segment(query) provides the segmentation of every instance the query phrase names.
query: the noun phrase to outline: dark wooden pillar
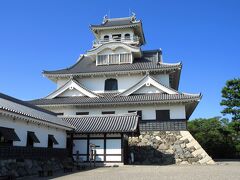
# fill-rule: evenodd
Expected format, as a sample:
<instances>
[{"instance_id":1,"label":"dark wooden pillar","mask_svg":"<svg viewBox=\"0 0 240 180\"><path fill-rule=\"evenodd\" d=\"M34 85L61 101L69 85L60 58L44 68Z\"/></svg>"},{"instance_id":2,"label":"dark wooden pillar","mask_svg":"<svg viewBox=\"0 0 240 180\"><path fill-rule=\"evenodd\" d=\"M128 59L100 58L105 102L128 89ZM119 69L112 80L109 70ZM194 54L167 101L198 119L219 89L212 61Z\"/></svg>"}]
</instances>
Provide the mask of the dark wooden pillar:
<instances>
[{"instance_id":1,"label":"dark wooden pillar","mask_svg":"<svg viewBox=\"0 0 240 180\"><path fill-rule=\"evenodd\" d=\"M106 134L104 134L104 162L106 162Z\"/></svg>"},{"instance_id":2,"label":"dark wooden pillar","mask_svg":"<svg viewBox=\"0 0 240 180\"><path fill-rule=\"evenodd\" d=\"M124 149L124 136L125 135L121 134L121 162L124 162L124 156L125 158Z\"/></svg>"},{"instance_id":3,"label":"dark wooden pillar","mask_svg":"<svg viewBox=\"0 0 240 180\"><path fill-rule=\"evenodd\" d=\"M90 135L87 135L87 162L89 162L89 147L90 143L89 138L90 140Z\"/></svg>"}]
</instances>

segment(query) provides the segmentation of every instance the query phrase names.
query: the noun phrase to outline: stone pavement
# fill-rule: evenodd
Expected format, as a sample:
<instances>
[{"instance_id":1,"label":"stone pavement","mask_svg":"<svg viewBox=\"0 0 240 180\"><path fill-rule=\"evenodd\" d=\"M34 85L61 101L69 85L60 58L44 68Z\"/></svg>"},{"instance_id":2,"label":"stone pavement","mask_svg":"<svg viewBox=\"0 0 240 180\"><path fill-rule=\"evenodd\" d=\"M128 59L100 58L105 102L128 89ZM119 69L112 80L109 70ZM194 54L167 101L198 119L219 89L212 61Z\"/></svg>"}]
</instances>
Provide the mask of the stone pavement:
<instances>
[{"instance_id":1,"label":"stone pavement","mask_svg":"<svg viewBox=\"0 0 240 180\"><path fill-rule=\"evenodd\" d=\"M111 167L104 167L77 172L70 173L66 174L60 173L50 178L40 178L34 177L24 178L27 180L34 179L45 180L43 179L66 180L126 180L130 179L133 180L150 180L148 179L155 180L240 180L240 161L236 162L218 162L214 165L177 165L155 166L133 166Z\"/></svg>"}]
</instances>

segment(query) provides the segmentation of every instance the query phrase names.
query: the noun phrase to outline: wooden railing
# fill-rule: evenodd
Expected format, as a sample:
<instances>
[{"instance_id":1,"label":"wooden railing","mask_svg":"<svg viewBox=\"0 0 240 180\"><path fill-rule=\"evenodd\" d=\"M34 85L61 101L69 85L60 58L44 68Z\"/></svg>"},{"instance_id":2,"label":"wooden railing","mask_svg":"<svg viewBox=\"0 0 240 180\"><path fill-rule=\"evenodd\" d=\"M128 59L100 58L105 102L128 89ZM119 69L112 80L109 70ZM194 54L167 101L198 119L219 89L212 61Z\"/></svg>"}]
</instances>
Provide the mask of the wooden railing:
<instances>
[{"instance_id":1,"label":"wooden railing","mask_svg":"<svg viewBox=\"0 0 240 180\"><path fill-rule=\"evenodd\" d=\"M98 39L97 41L97 39L93 41L93 44L96 45L100 45L104 43L113 42L119 42L134 43L139 43L139 37L137 36L132 36L134 37L124 38L126 37L120 38L116 38L102 39Z\"/></svg>"},{"instance_id":2,"label":"wooden railing","mask_svg":"<svg viewBox=\"0 0 240 180\"><path fill-rule=\"evenodd\" d=\"M11 146L0 146L0 159L21 158L19 159L44 159L55 158L62 159L66 158L69 154L67 149L55 148L49 148L33 147L29 147Z\"/></svg>"}]
</instances>

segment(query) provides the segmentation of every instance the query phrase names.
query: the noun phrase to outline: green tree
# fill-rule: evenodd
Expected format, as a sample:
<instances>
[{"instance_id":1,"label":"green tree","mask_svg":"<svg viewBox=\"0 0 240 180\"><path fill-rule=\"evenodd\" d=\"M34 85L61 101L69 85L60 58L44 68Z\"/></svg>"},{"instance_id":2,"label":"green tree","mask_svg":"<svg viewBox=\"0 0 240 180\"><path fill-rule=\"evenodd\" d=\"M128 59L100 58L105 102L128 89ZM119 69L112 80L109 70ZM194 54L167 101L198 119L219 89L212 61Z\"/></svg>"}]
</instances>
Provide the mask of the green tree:
<instances>
[{"instance_id":1,"label":"green tree","mask_svg":"<svg viewBox=\"0 0 240 180\"><path fill-rule=\"evenodd\" d=\"M201 145L208 153L208 154L214 158L234 158L236 153L239 140L238 136L234 128L233 122L231 122L227 119L222 119L219 117L215 117L213 118L205 119L201 118L189 121L188 124L188 129L190 132Z\"/></svg>"},{"instance_id":2,"label":"green tree","mask_svg":"<svg viewBox=\"0 0 240 180\"><path fill-rule=\"evenodd\" d=\"M235 120L240 120L240 78L236 78L238 79L228 80L226 83L225 87L223 87L222 92L222 98L223 98L220 104L223 106L225 106L224 110L222 111L223 115L229 114L232 115L232 119Z\"/></svg>"}]
</instances>

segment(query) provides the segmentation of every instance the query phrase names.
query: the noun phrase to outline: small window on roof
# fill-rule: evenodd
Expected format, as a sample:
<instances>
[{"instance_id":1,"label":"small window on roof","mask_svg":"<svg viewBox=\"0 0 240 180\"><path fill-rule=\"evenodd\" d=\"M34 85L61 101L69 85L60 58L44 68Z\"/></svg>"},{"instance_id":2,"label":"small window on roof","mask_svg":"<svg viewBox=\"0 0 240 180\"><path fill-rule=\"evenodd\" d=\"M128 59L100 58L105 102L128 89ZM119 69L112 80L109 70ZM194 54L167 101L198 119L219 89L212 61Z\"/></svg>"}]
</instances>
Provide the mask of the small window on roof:
<instances>
[{"instance_id":1,"label":"small window on roof","mask_svg":"<svg viewBox=\"0 0 240 180\"><path fill-rule=\"evenodd\" d=\"M106 79L105 82L105 91L107 91L118 90L118 84L117 79Z\"/></svg>"},{"instance_id":2,"label":"small window on roof","mask_svg":"<svg viewBox=\"0 0 240 180\"><path fill-rule=\"evenodd\" d=\"M130 38L130 34L128 33L126 34L124 35L126 36L124 36L126 40L129 40Z\"/></svg>"},{"instance_id":3,"label":"small window on roof","mask_svg":"<svg viewBox=\"0 0 240 180\"><path fill-rule=\"evenodd\" d=\"M102 114L115 114L115 111L103 111Z\"/></svg>"},{"instance_id":4,"label":"small window on roof","mask_svg":"<svg viewBox=\"0 0 240 180\"><path fill-rule=\"evenodd\" d=\"M109 36L107 35L104 36L104 41L109 41Z\"/></svg>"},{"instance_id":5,"label":"small window on roof","mask_svg":"<svg viewBox=\"0 0 240 180\"><path fill-rule=\"evenodd\" d=\"M54 113L58 116L63 116L65 114L61 112L59 113Z\"/></svg>"},{"instance_id":6,"label":"small window on roof","mask_svg":"<svg viewBox=\"0 0 240 180\"><path fill-rule=\"evenodd\" d=\"M76 112L76 115L89 115L89 112Z\"/></svg>"},{"instance_id":7,"label":"small window on roof","mask_svg":"<svg viewBox=\"0 0 240 180\"><path fill-rule=\"evenodd\" d=\"M115 41L121 41L121 34L113 34L112 37Z\"/></svg>"}]
</instances>

